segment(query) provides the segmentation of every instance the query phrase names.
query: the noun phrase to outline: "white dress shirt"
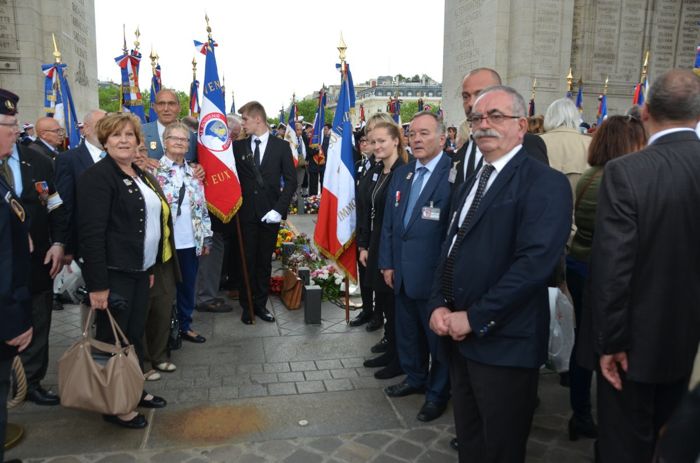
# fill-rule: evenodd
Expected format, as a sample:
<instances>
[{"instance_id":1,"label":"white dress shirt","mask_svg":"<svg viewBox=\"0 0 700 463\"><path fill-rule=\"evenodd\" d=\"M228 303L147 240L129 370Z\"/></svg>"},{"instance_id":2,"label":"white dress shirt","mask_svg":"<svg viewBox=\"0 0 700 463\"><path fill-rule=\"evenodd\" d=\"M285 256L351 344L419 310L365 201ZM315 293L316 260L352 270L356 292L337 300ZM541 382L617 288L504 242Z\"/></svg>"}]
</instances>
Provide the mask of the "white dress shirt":
<instances>
[{"instance_id":1,"label":"white dress shirt","mask_svg":"<svg viewBox=\"0 0 700 463\"><path fill-rule=\"evenodd\" d=\"M94 163L96 163L102 159L102 156L103 150L96 146L92 144L86 139L84 143Z\"/></svg>"},{"instance_id":2,"label":"white dress shirt","mask_svg":"<svg viewBox=\"0 0 700 463\"><path fill-rule=\"evenodd\" d=\"M164 132L166 128L167 127L162 124L161 124L159 120L157 120L157 130L161 145L164 150L164 140L163 138Z\"/></svg>"},{"instance_id":3,"label":"white dress shirt","mask_svg":"<svg viewBox=\"0 0 700 463\"><path fill-rule=\"evenodd\" d=\"M468 170L467 165L469 162L471 150L473 149L473 145L475 142L473 138L469 136L469 141L465 155L463 173L464 177L463 181L466 180ZM473 166L475 170L483 156L477 145L475 152L474 164Z\"/></svg>"},{"instance_id":4,"label":"white dress shirt","mask_svg":"<svg viewBox=\"0 0 700 463\"><path fill-rule=\"evenodd\" d=\"M258 139L260 140L260 164L262 164L263 158L269 138L271 132L267 131L262 135L260 136L253 135L251 138L251 153L255 153L255 140Z\"/></svg>"},{"instance_id":5,"label":"white dress shirt","mask_svg":"<svg viewBox=\"0 0 700 463\"><path fill-rule=\"evenodd\" d=\"M690 128L681 127L679 128L672 128L660 131L655 133L649 137L647 146L652 145L655 141L661 137L672 133L686 131L694 131Z\"/></svg>"}]
</instances>

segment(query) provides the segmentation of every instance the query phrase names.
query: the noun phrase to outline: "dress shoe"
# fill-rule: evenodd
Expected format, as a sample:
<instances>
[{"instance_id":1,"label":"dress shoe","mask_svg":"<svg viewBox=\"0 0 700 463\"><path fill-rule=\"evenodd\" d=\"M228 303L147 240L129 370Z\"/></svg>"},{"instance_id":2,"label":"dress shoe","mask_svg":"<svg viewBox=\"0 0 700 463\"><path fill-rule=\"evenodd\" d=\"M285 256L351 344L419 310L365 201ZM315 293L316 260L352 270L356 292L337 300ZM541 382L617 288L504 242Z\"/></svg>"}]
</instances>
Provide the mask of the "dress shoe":
<instances>
[{"instance_id":1,"label":"dress shoe","mask_svg":"<svg viewBox=\"0 0 700 463\"><path fill-rule=\"evenodd\" d=\"M421 394L425 391L424 387L415 387L411 385L405 381L400 383L388 386L384 389L385 394L390 397L402 397L407 396L413 394Z\"/></svg>"},{"instance_id":2,"label":"dress shoe","mask_svg":"<svg viewBox=\"0 0 700 463\"><path fill-rule=\"evenodd\" d=\"M455 438L451 439L449 443L449 445L453 450L458 451L458 440L455 436Z\"/></svg>"},{"instance_id":3,"label":"dress shoe","mask_svg":"<svg viewBox=\"0 0 700 463\"><path fill-rule=\"evenodd\" d=\"M186 332L182 332L181 335L182 339L193 343L204 343L207 339L202 336L198 334L196 334L192 335Z\"/></svg>"},{"instance_id":4,"label":"dress shoe","mask_svg":"<svg viewBox=\"0 0 700 463\"><path fill-rule=\"evenodd\" d=\"M440 404L436 402L432 401L426 401L418 413L416 418L420 421L425 422L429 422L434 420L438 418L442 415L446 408L446 404Z\"/></svg>"},{"instance_id":5,"label":"dress shoe","mask_svg":"<svg viewBox=\"0 0 700 463\"><path fill-rule=\"evenodd\" d=\"M243 316L242 314L241 321L242 323L247 325L251 325L253 324L253 320L251 320L247 312L247 310L244 314Z\"/></svg>"},{"instance_id":6,"label":"dress shoe","mask_svg":"<svg viewBox=\"0 0 700 463\"><path fill-rule=\"evenodd\" d=\"M201 312L222 313L230 312L233 310L232 306L226 304L222 301L217 301L216 300L208 302L197 305L196 309Z\"/></svg>"},{"instance_id":7,"label":"dress shoe","mask_svg":"<svg viewBox=\"0 0 700 463\"><path fill-rule=\"evenodd\" d=\"M56 311L60 311L65 309L59 295L57 294L53 294L52 303L52 310Z\"/></svg>"},{"instance_id":8,"label":"dress shoe","mask_svg":"<svg viewBox=\"0 0 700 463\"><path fill-rule=\"evenodd\" d=\"M261 309L263 310L257 310L255 311L255 315L262 320L266 322L273 322L275 321L275 317L266 309Z\"/></svg>"},{"instance_id":9,"label":"dress shoe","mask_svg":"<svg viewBox=\"0 0 700 463\"><path fill-rule=\"evenodd\" d=\"M60 404L60 400L58 396L54 393L46 390L41 387L39 387L27 393L26 400L30 401L38 405L54 406Z\"/></svg>"},{"instance_id":10,"label":"dress shoe","mask_svg":"<svg viewBox=\"0 0 700 463\"><path fill-rule=\"evenodd\" d=\"M598 429L596 424L591 415L583 417L574 414L568 423L569 441L576 441L581 436L594 439L598 437Z\"/></svg>"},{"instance_id":11,"label":"dress shoe","mask_svg":"<svg viewBox=\"0 0 700 463\"><path fill-rule=\"evenodd\" d=\"M167 401L161 397L153 395L151 399L147 400L146 397L148 395L145 391L142 393L142 397L138 405L139 407L148 408L163 408L167 405Z\"/></svg>"},{"instance_id":12,"label":"dress shoe","mask_svg":"<svg viewBox=\"0 0 700 463\"><path fill-rule=\"evenodd\" d=\"M367 368L374 368L387 366L389 364L390 358L389 354L385 353L377 357L366 360L363 362L363 366Z\"/></svg>"},{"instance_id":13,"label":"dress shoe","mask_svg":"<svg viewBox=\"0 0 700 463\"><path fill-rule=\"evenodd\" d=\"M388 349L388 341L385 335L384 337L370 349L372 353L382 353L387 351Z\"/></svg>"},{"instance_id":14,"label":"dress shoe","mask_svg":"<svg viewBox=\"0 0 700 463\"><path fill-rule=\"evenodd\" d=\"M361 311L358 315L349 322L349 326L353 327L357 327L363 325L367 323L371 320L372 317L370 313L363 311Z\"/></svg>"},{"instance_id":15,"label":"dress shoe","mask_svg":"<svg viewBox=\"0 0 700 463\"><path fill-rule=\"evenodd\" d=\"M391 363L384 368L374 373L374 377L377 379L390 379L399 376L403 375L404 373L402 369L398 364L393 364Z\"/></svg>"},{"instance_id":16,"label":"dress shoe","mask_svg":"<svg viewBox=\"0 0 700 463\"><path fill-rule=\"evenodd\" d=\"M118 425L126 428L135 429L141 429L147 426L147 421L143 414L138 414L130 420L123 420L114 415L103 415L104 421Z\"/></svg>"},{"instance_id":17,"label":"dress shoe","mask_svg":"<svg viewBox=\"0 0 700 463\"><path fill-rule=\"evenodd\" d=\"M367 324L365 328L367 332L372 332L380 329L383 325L383 318L380 316L373 316L369 322Z\"/></svg>"}]
</instances>

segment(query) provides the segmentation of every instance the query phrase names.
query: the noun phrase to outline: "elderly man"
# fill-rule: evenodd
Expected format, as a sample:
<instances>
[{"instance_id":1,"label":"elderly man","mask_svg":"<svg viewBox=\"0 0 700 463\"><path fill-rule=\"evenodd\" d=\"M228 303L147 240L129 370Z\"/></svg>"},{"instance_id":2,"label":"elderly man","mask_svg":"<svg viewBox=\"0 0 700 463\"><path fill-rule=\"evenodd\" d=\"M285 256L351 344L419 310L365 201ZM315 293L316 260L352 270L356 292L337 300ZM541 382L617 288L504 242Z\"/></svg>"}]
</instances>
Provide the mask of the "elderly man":
<instances>
[{"instance_id":1,"label":"elderly man","mask_svg":"<svg viewBox=\"0 0 700 463\"><path fill-rule=\"evenodd\" d=\"M474 461L511 462L524 461L527 441L536 403L539 368L547 358L549 315L547 281L558 261L570 229L572 201L569 185L564 176L528 156L522 142L527 129L526 107L523 98L511 87L495 86L481 90L469 118L474 139L483 155L483 164L467 181L454 202L446 239L427 309L431 313L430 326L437 335L450 337L450 374L460 462Z\"/></svg>"},{"instance_id":2,"label":"elderly man","mask_svg":"<svg viewBox=\"0 0 700 463\"><path fill-rule=\"evenodd\" d=\"M671 70L654 80L642 112L642 121L650 137L648 146L639 152L615 159L606 164L599 195L591 262L589 296L590 310L584 310L581 338L591 343L598 359L591 355L591 349L581 344L578 353L585 367L599 367L597 376L599 435L597 448L601 462L651 462L660 429L680 402L687 388L700 338L700 286L696 278L700 272L700 217L696 209L700 201L700 142L694 130L700 117L700 77L687 70Z\"/></svg>"},{"instance_id":3,"label":"elderly man","mask_svg":"<svg viewBox=\"0 0 700 463\"><path fill-rule=\"evenodd\" d=\"M37 137L33 142L28 145L29 148L36 152L47 156L51 159L55 159L59 152L59 148L63 143L63 136L66 132L60 126L57 120L51 117L42 117L37 120L35 126Z\"/></svg>"},{"instance_id":4,"label":"elderly man","mask_svg":"<svg viewBox=\"0 0 700 463\"><path fill-rule=\"evenodd\" d=\"M177 95L174 90L163 88L156 94L155 111L158 116L157 120L143 125L143 131L145 139L145 144L148 150L148 157L155 160L159 160L163 155L163 134L167 126L178 120L181 107ZM187 161L192 161L196 160L197 142L197 137L195 133L191 133L189 147L188 151L185 157Z\"/></svg>"},{"instance_id":5,"label":"elderly man","mask_svg":"<svg viewBox=\"0 0 700 463\"><path fill-rule=\"evenodd\" d=\"M387 285L393 288L396 296L396 338L400 364L407 377L403 382L384 388L388 397L400 397L425 391L425 401L417 416L418 420L426 422L436 419L443 413L449 398L449 379L446 354L438 337L429 329L429 315L426 304L430 294L432 278L437 266L440 250L447 227L452 188L447 180L450 167L450 158L441 151L445 143L445 126L431 112L422 112L413 117L409 129L409 138L415 160L397 169L393 175L387 191L387 204L382 228L378 263Z\"/></svg>"}]
</instances>

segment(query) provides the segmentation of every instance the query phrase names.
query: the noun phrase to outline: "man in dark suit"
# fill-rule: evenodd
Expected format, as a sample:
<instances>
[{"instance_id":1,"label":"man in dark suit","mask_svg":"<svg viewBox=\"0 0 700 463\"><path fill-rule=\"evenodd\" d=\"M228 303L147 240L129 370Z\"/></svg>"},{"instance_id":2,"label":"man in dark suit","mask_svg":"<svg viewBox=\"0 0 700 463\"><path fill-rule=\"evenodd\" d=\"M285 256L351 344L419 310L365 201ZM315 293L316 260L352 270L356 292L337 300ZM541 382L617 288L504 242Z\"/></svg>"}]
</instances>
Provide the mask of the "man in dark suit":
<instances>
[{"instance_id":1,"label":"man in dark suit","mask_svg":"<svg viewBox=\"0 0 700 463\"><path fill-rule=\"evenodd\" d=\"M700 337L700 286L696 278L700 271L700 217L696 208L700 201L700 142L694 130L700 116L700 78L688 70L672 70L655 79L642 112L642 120L650 136L648 146L643 150L611 161L606 165L600 189L591 262L589 296L590 310L585 310L581 338L593 343L593 349L599 357L598 400L599 438L597 448L601 462L634 462L651 461L660 428L664 425L686 392ZM587 366L594 367L589 350L580 351Z\"/></svg>"},{"instance_id":2,"label":"man in dark suit","mask_svg":"<svg viewBox=\"0 0 700 463\"><path fill-rule=\"evenodd\" d=\"M291 199L297 187L296 174L290 146L288 142L271 136L268 128L265 110L259 102L252 101L240 108L244 130L249 137L233 142L233 149L242 190L243 202L238 212L240 219L244 251L252 293L253 312L264 321L274 322L275 318L267 309L267 304L272 257L281 220L286 216ZM243 309L242 322L246 324L252 324L246 290L244 286L239 291L240 296L239 300Z\"/></svg>"},{"instance_id":3,"label":"man in dark suit","mask_svg":"<svg viewBox=\"0 0 700 463\"><path fill-rule=\"evenodd\" d=\"M495 70L488 68L478 68L467 73L462 82L462 98L465 115L469 119L475 101L480 92L487 87L501 85L501 77ZM455 173L450 175L450 179L457 191L465 179L480 169L483 163L483 156L474 140L470 137L453 155L453 169ZM522 144L527 153L543 163L548 164L547 151L544 141L537 135L526 133Z\"/></svg>"},{"instance_id":4,"label":"man in dark suit","mask_svg":"<svg viewBox=\"0 0 700 463\"><path fill-rule=\"evenodd\" d=\"M15 94L0 88L0 163L0 238L0 260L3 264L3 270L0 274L0 430L0 436L5 437L7 421L7 399L10 392L10 378L12 362L18 351L24 350L31 341L33 332L31 324L31 299L29 289L29 243L26 225L26 215L17 197L5 177L11 177L11 171L3 168L12 151L20 129L16 117L18 98ZM0 446L0 461L4 461L4 446Z\"/></svg>"},{"instance_id":5,"label":"man in dark suit","mask_svg":"<svg viewBox=\"0 0 700 463\"><path fill-rule=\"evenodd\" d=\"M163 155L163 134L167 126L178 120L181 108L179 100L176 93L172 89L163 88L156 94L155 110L158 116L157 121L152 121L143 125L143 130L145 141L145 145L148 150L148 158L158 161ZM188 151L185 156L186 161L195 161L197 158L197 136L193 131L190 135L190 141ZM157 162L149 164L157 166Z\"/></svg>"},{"instance_id":6,"label":"man in dark suit","mask_svg":"<svg viewBox=\"0 0 700 463\"><path fill-rule=\"evenodd\" d=\"M57 120L52 117L40 117L36 123L36 128L37 138L27 146L36 152L44 155L54 160L59 153L59 148L63 142L63 135L66 132L60 126Z\"/></svg>"},{"instance_id":7,"label":"man in dark suit","mask_svg":"<svg viewBox=\"0 0 700 463\"><path fill-rule=\"evenodd\" d=\"M470 117L473 135L484 158L484 164L464 185L450 215L450 224L428 306L431 327L438 335L450 337L450 375L460 461L524 462L527 441L536 402L539 368L547 358L549 319L547 281L558 261L570 230L572 202L571 191L566 177L532 158L522 147L522 139L527 130L526 107L523 98L511 87L495 86L483 90L477 99Z\"/></svg>"},{"instance_id":8,"label":"man in dark suit","mask_svg":"<svg viewBox=\"0 0 700 463\"><path fill-rule=\"evenodd\" d=\"M407 377L403 382L385 388L385 393L392 398L426 391L425 402L417 416L418 420L426 422L438 418L443 412L449 399L449 378L446 354L438 337L429 328L429 313L426 306L446 229L451 198L451 189L448 178L451 163L449 157L441 151L445 143L445 126L431 112L421 112L414 117L409 127L409 139L415 160L397 169L389 184L379 252L379 265L387 285L394 288L396 299L396 338L400 364Z\"/></svg>"}]
</instances>

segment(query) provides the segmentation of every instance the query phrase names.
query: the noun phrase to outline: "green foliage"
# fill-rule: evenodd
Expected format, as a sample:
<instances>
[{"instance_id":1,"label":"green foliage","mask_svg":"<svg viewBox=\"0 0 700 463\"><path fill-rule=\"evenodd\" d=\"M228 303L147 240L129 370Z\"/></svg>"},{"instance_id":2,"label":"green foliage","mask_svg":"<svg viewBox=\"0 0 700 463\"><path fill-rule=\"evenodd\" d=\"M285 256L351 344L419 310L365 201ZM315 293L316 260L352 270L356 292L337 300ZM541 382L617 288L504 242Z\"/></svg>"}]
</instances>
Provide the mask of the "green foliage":
<instances>
[{"instance_id":1,"label":"green foliage","mask_svg":"<svg viewBox=\"0 0 700 463\"><path fill-rule=\"evenodd\" d=\"M297 117L303 116L304 123L305 122L313 123L318 104L318 101L314 99L306 99L297 102L297 108L298 112Z\"/></svg>"},{"instance_id":2,"label":"green foliage","mask_svg":"<svg viewBox=\"0 0 700 463\"><path fill-rule=\"evenodd\" d=\"M400 111L402 124L403 123L411 122L410 121L418 111L418 105L417 101L404 101L401 105ZM430 110L432 114L437 114L438 108L438 104L430 104L431 108Z\"/></svg>"},{"instance_id":3,"label":"green foliage","mask_svg":"<svg viewBox=\"0 0 700 463\"><path fill-rule=\"evenodd\" d=\"M99 85L98 90L99 108L107 112L118 112L120 109L120 84L111 83L106 85ZM180 118L189 115L189 97L187 93L180 91L176 91L181 108L180 113ZM145 114L148 115L150 107L150 92L147 90L142 90L141 94L144 107Z\"/></svg>"}]
</instances>

